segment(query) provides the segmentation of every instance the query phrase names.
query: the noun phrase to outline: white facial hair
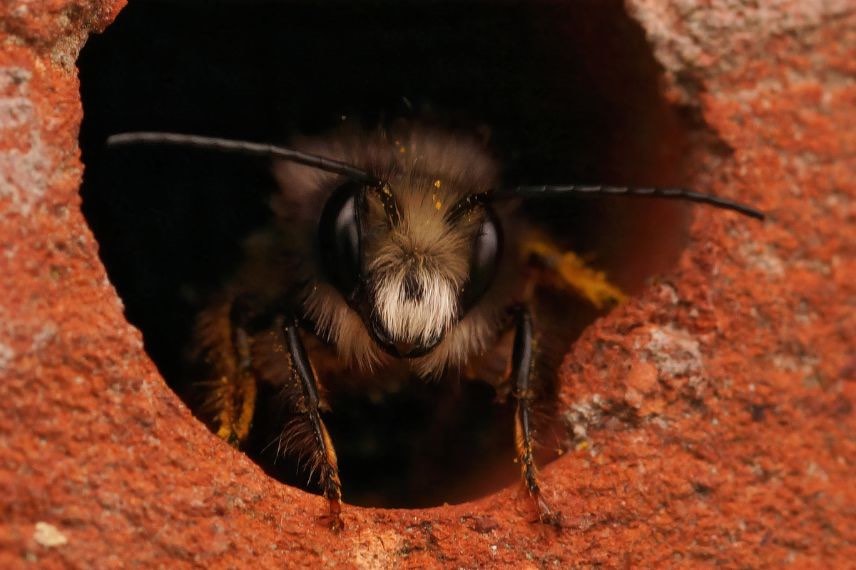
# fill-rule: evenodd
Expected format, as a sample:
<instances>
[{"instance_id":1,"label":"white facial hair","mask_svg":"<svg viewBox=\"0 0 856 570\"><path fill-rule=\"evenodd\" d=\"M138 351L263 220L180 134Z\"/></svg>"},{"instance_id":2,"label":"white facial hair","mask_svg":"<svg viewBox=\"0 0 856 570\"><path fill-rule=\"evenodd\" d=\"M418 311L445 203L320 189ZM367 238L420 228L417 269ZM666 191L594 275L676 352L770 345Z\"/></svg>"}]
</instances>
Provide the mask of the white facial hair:
<instances>
[{"instance_id":1,"label":"white facial hair","mask_svg":"<svg viewBox=\"0 0 856 570\"><path fill-rule=\"evenodd\" d=\"M380 320L387 332L393 339L409 342L424 344L431 342L446 332L453 323L458 309L455 287L447 280L431 274L420 267L410 278L415 279L422 293L419 299L408 299L405 294L403 285L407 275L406 271L382 278L375 291L375 306Z\"/></svg>"}]
</instances>

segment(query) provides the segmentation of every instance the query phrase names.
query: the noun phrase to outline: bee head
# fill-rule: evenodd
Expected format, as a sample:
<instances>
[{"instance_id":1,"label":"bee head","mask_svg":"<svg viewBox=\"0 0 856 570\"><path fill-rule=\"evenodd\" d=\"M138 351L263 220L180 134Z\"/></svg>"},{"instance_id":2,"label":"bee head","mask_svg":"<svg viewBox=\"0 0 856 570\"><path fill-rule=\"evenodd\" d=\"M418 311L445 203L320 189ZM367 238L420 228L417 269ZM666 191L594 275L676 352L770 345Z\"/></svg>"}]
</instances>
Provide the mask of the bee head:
<instances>
[{"instance_id":1,"label":"bee head","mask_svg":"<svg viewBox=\"0 0 856 570\"><path fill-rule=\"evenodd\" d=\"M495 276L502 249L502 234L499 221L490 206L485 192L468 193L456 188L444 188L443 179L410 173L373 186L349 181L334 191L324 208L319 228L320 253L327 276L361 318L373 338L385 351L394 356L412 358L427 354L441 342L447 333L485 293Z\"/></svg>"}]
</instances>

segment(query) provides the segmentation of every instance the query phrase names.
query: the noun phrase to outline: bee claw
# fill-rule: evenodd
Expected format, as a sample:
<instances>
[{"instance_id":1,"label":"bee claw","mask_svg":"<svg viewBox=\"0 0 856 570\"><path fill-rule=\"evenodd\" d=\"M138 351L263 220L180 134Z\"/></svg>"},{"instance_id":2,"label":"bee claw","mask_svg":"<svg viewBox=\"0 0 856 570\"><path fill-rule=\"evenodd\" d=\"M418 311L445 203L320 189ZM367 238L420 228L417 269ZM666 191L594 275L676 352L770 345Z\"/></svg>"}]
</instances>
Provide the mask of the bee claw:
<instances>
[{"instance_id":1,"label":"bee claw","mask_svg":"<svg viewBox=\"0 0 856 570\"><path fill-rule=\"evenodd\" d=\"M564 529L564 524L562 514L561 512L551 512L549 513L543 513L539 514L539 522L546 525L553 527L558 530Z\"/></svg>"},{"instance_id":2,"label":"bee claw","mask_svg":"<svg viewBox=\"0 0 856 570\"><path fill-rule=\"evenodd\" d=\"M216 432L217 437L236 449L239 449L242 442L242 439L236 431L231 426L224 424Z\"/></svg>"},{"instance_id":3,"label":"bee claw","mask_svg":"<svg viewBox=\"0 0 856 570\"><path fill-rule=\"evenodd\" d=\"M560 529L564 527L562 514L558 511L553 511L541 495L537 493L534 497L538 513L538 522L551 526L557 529Z\"/></svg>"},{"instance_id":4,"label":"bee claw","mask_svg":"<svg viewBox=\"0 0 856 570\"><path fill-rule=\"evenodd\" d=\"M329 521L330 530L336 533L343 531L345 527L344 523L340 515L328 515Z\"/></svg>"},{"instance_id":5,"label":"bee claw","mask_svg":"<svg viewBox=\"0 0 856 570\"><path fill-rule=\"evenodd\" d=\"M341 517L341 501L332 498L329 502L329 512L326 514L321 516L320 519L328 524L330 530L337 533L345 529L344 521Z\"/></svg>"}]
</instances>

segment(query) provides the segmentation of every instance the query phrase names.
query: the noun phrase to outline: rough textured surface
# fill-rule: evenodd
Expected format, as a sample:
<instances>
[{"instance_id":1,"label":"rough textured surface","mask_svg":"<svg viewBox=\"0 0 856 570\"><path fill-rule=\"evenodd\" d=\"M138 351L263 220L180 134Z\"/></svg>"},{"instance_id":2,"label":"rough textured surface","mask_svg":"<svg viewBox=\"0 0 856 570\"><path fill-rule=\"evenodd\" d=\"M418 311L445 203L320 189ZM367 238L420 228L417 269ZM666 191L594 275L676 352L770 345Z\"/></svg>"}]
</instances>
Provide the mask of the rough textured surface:
<instances>
[{"instance_id":1,"label":"rough textured surface","mask_svg":"<svg viewBox=\"0 0 856 570\"><path fill-rule=\"evenodd\" d=\"M81 116L73 60L87 33L107 25L122 3L57 1L5 3L0 14L0 289L0 566L93 567L207 565L347 564L360 567L513 564L528 566L725 563L729 566L847 566L856 554L854 399L856 395L856 226L853 205L856 146L856 93L856 20L845 2L720 2L629 0L629 10L646 28L656 54L667 71L669 97L693 106L722 144L698 157L697 186L758 204L772 214L763 226L726 214L698 211L691 244L677 268L635 299L592 327L567 357L562 398L576 450L549 466L543 474L550 499L566 513L567 528L559 532L533 523L529 505L515 488L470 504L419 511L346 510L347 531L335 537L316 520L322 501L267 479L257 467L204 431L159 377L143 351L139 333L124 323L121 307L98 260L95 243L80 213L77 192L81 174L75 140Z\"/></svg>"}]
</instances>

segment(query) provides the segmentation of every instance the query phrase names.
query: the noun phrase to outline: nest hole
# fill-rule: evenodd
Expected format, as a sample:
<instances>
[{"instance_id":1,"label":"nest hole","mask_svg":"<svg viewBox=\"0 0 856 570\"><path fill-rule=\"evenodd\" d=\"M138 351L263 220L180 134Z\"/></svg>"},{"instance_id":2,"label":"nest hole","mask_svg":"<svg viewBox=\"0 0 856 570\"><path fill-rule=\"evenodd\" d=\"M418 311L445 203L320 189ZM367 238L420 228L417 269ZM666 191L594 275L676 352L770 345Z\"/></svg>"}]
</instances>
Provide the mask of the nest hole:
<instances>
[{"instance_id":1,"label":"nest hole","mask_svg":"<svg viewBox=\"0 0 856 570\"><path fill-rule=\"evenodd\" d=\"M639 185L675 185L687 182L682 164L688 153L687 121L660 96L658 70L640 27L626 15L620 0L588 0L565 5L528 3L430 3L387 1L365 3L219 2L196 0L181 3L145 1L131 3L104 34L90 38L79 59L84 118L80 139L86 170L82 192L84 213L99 243L102 260L126 307L127 319L143 332L146 349L173 390L187 397L186 351L195 314L241 260L241 238L271 218L266 201L276 189L265 160L152 147L107 151L103 143L110 134L131 130L165 130L282 143L294 135L327 132L345 116L358 116L366 125L419 112L445 117L450 124L487 129L509 183L605 183ZM346 501L357 504L390 507L420 507L470 500L513 482L519 477L513 451L513 406L495 402L494 389L480 383L434 384L414 381L412 388L382 396L330 396L331 412L325 416L338 452ZM684 244L689 210L681 204L613 198L580 199L531 211L566 238L568 246L607 273L612 281L632 293L675 262ZM264 392L246 453L277 479L313 489L296 465L276 458L274 440L281 426L274 393ZM551 459L564 438L560 424L542 431L543 462ZM568 314L567 328L577 335L599 314L582 305Z\"/></svg>"}]
</instances>

